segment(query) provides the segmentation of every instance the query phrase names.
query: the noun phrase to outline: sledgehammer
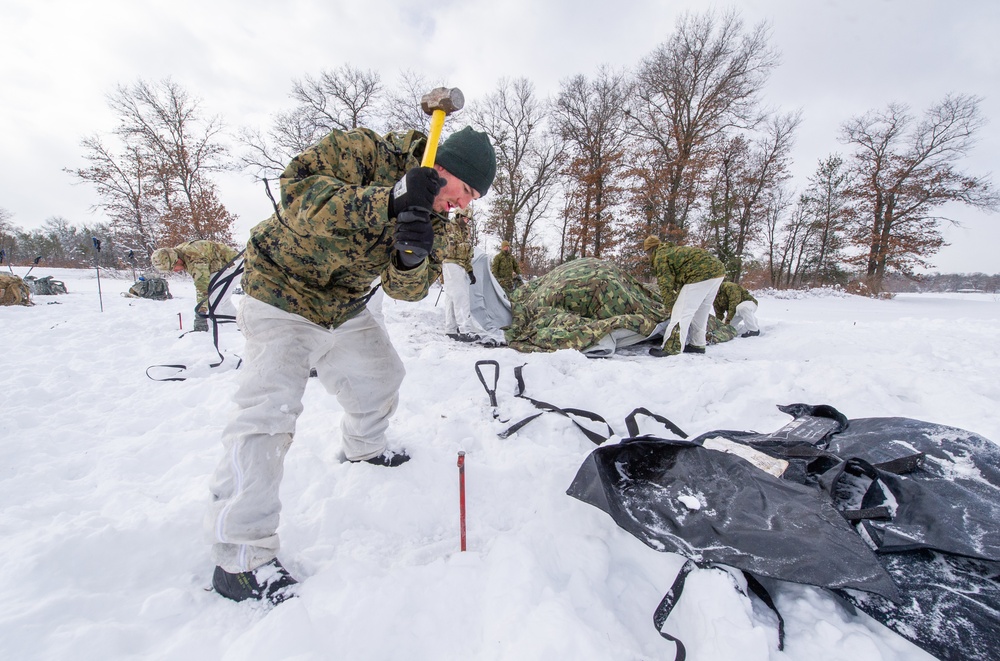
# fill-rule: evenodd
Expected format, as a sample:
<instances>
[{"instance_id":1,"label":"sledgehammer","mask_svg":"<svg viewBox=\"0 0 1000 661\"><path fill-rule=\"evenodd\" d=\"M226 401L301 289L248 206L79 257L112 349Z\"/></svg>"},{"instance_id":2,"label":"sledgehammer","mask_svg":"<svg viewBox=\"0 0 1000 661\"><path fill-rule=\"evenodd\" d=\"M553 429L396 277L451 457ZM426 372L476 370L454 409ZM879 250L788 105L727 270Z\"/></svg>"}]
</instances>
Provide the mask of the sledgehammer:
<instances>
[{"instance_id":1,"label":"sledgehammer","mask_svg":"<svg viewBox=\"0 0 1000 661\"><path fill-rule=\"evenodd\" d=\"M421 97L421 107L431 118L430 131L420 167L434 167L437 149L446 116L464 108L464 94L457 88L450 88L440 87L432 90ZM420 263L426 256L425 250L419 248L416 254L412 248L403 248L401 258L404 264L409 267Z\"/></svg>"},{"instance_id":2,"label":"sledgehammer","mask_svg":"<svg viewBox=\"0 0 1000 661\"><path fill-rule=\"evenodd\" d=\"M431 116L430 131L421 166L426 167L434 167L436 153L446 115L461 110L464 106L464 94L457 88L446 88L442 87L433 89L421 98L421 107L425 113Z\"/></svg>"}]
</instances>

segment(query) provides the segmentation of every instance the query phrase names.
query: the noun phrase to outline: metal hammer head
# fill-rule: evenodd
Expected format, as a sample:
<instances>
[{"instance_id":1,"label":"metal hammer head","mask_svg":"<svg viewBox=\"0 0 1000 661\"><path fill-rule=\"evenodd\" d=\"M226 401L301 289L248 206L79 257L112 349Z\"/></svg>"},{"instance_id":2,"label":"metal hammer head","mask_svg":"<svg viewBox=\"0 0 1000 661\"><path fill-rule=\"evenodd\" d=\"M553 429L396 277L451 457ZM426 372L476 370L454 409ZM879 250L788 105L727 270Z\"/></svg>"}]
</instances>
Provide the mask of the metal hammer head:
<instances>
[{"instance_id":1,"label":"metal hammer head","mask_svg":"<svg viewBox=\"0 0 1000 661\"><path fill-rule=\"evenodd\" d=\"M426 114L431 115L436 110L441 110L448 114L462 109L464 105L464 96L460 89L440 87L432 90L426 94L421 99L421 107Z\"/></svg>"}]
</instances>

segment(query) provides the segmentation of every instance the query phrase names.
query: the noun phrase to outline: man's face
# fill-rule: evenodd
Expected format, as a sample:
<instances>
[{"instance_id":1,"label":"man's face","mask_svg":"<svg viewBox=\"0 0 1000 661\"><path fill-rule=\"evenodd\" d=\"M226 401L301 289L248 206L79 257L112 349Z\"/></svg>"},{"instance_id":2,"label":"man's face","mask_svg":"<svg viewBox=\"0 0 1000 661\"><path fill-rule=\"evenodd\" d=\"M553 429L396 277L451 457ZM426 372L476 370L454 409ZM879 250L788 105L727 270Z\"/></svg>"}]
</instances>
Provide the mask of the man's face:
<instances>
[{"instance_id":1,"label":"man's face","mask_svg":"<svg viewBox=\"0 0 1000 661\"><path fill-rule=\"evenodd\" d=\"M173 272L178 273L184 271L185 267L184 262L179 258L175 263L172 268Z\"/></svg>"},{"instance_id":2,"label":"man's face","mask_svg":"<svg viewBox=\"0 0 1000 661\"><path fill-rule=\"evenodd\" d=\"M441 177L446 180L446 184L439 192L435 199L433 207L435 212L447 214L454 209L465 209L471 201L478 199L480 195L470 186L440 166L435 164L436 169Z\"/></svg>"}]
</instances>

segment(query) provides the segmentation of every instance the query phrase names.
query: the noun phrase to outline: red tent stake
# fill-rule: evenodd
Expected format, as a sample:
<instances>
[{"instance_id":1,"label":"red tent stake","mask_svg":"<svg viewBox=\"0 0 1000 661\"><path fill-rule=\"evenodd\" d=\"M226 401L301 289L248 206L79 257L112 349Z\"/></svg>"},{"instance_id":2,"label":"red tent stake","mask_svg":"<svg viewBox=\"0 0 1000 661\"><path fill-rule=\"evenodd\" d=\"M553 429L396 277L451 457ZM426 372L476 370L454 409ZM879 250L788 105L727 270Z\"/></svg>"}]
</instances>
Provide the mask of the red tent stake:
<instances>
[{"instance_id":1,"label":"red tent stake","mask_svg":"<svg viewBox=\"0 0 1000 661\"><path fill-rule=\"evenodd\" d=\"M462 552L466 552L466 514L465 491L465 451L458 451L459 484L460 506L460 547Z\"/></svg>"}]
</instances>

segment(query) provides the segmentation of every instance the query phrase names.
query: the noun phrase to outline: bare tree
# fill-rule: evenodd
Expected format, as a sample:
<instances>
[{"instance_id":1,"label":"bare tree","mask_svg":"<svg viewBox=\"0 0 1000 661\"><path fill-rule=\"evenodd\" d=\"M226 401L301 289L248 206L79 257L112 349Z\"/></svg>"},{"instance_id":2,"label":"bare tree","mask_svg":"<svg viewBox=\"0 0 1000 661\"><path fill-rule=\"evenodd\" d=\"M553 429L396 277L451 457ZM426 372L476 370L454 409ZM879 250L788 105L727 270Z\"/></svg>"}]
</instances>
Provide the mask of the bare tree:
<instances>
[{"instance_id":1,"label":"bare tree","mask_svg":"<svg viewBox=\"0 0 1000 661\"><path fill-rule=\"evenodd\" d=\"M986 122L979 110L979 97L964 95L949 95L926 111L919 123L914 124L906 106L898 104L851 119L842 126L841 141L853 147L851 171L855 181L854 194L863 215L852 238L864 251L861 260L869 293L878 294L889 268L907 273L915 266L928 266L927 259L944 245L939 225L948 219L933 213L947 202L958 202L989 211L996 211L1000 201L988 178L968 175L957 170L957 164L972 148L976 135Z\"/></svg>"},{"instance_id":2,"label":"bare tree","mask_svg":"<svg viewBox=\"0 0 1000 661\"><path fill-rule=\"evenodd\" d=\"M783 188L769 207L764 226L764 239L767 250L766 264L770 285L776 287L780 287L796 243L794 236L798 228L805 225L802 221L801 204L795 206L792 213L792 220L783 225L784 214L789 205L787 192ZM790 227L793 238L789 241L788 236Z\"/></svg>"},{"instance_id":3,"label":"bare tree","mask_svg":"<svg viewBox=\"0 0 1000 661\"><path fill-rule=\"evenodd\" d=\"M211 174L230 169L227 147L221 142L222 120L217 116L203 119L200 112L200 102L190 97L184 89L166 78L155 87L141 80L129 87L119 86L109 97L109 104L121 122L115 132L129 147L135 149L144 165L152 167L151 173L157 182L156 190L160 198L158 205L165 240L172 242L194 239L210 239L225 242L232 242L232 226L236 219L217 199L216 186L211 179Z\"/></svg>"},{"instance_id":4,"label":"bare tree","mask_svg":"<svg viewBox=\"0 0 1000 661\"><path fill-rule=\"evenodd\" d=\"M738 283L742 275L744 260L748 254L751 244L759 235L767 218L768 211L783 182L789 178L788 169L794 133L800 121L799 113L791 113L771 118L764 130L754 142L739 134L725 140L710 188L708 214L704 223L705 241L725 264L728 278Z\"/></svg>"},{"instance_id":5,"label":"bare tree","mask_svg":"<svg viewBox=\"0 0 1000 661\"><path fill-rule=\"evenodd\" d=\"M567 194L576 196L577 200L571 203L580 213L569 231L577 235L580 256L601 257L615 249L620 241L615 224L614 208L622 201L624 191L619 177L626 169L625 159L628 136L625 130L625 105L630 92L630 82L624 74L614 72L602 66L592 81L580 74L563 82L553 112L555 127L562 139L567 143L568 157L565 175L571 183Z\"/></svg>"},{"instance_id":6,"label":"bare tree","mask_svg":"<svg viewBox=\"0 0 1000 661\"><path fill-rule=\"evenodd\" d=\"M383 108L385 93L380 74L372 70L362 70L350 64L345 64L333 70L322 70L318 78L307 76L300 80L293 80L290 96L296 103L293 109L273 114L271 127L263 133L259 128L241 127L237 133L237 139L245 148L238 158L239 167L257 178L278 178L292 158L318 142L332 130L348 130L362 126L375 129L386 123Z\"/></svg>"},{"instance_id":7,"label":"bare tree","mask_svg":"<svg viewBox=\"0 0 1000 661\"><path fill-rule=\"evenodd\" d=\"M92 184L96 189L99 202L90 208L100 210L108 216L119 242L140 247L148 258L156 248L163 233L159 210L156 204L161 195L155 173L156 169L139 146L126 144L119 153L106 146L98 135L82 139L81 144L85 151L84 158L89 164L82 168L64 170L83 182Z\"/></svg>"},{"instance_id":8,"label":"bare tree","mask_svg":"<svg viewBox=\"0 0 1000 661\"><path fill-rule=\"evenodd\" d=\"M659 186L663 190L655 216L661 224L656 233L682 240L689 228L689 212L699 196L698 190L714 160L712 150L721 144L720 139L727 130L754 128L762 119L758 97L772 70L778 64L778 55L768 46L769 30L764 22L745 32L742 21L733 10L720 16L711 11L704 14L683 14L671 38L641 62L638 72L633 107L630 112L631 130L652 148L658 150Z\"/></svg>"},{"instance_id":9,"label":"bare tree","mask_svg":"<svg viewBox=\"0 0 1000 661\"><path fill-rule=\"evenodd\" d=\"M546 216L556 189L563 153L561 141L545 127L549 104L536 98L533 85L525 77L512 81L503 78L494 91L471 111L472 123L489 135L497 152L497 174L493 187L486 228L508 241L520 261L526 262L526 250L534 242L537 223Z\"/></svg>"},{"instance_id":10,"label":"bare tree","mask_svg":"<svg viewBox=\"0 0 1000 661\"><path fill-rule=\"evenodd\" d=\"M433 88L445 86L442 82L429 82L425 77L410 70L402 70L399 76L399 82L384 100L381 115L388 130L403 133L413 130L425 133L428 131L429 117L421 108L421 97ZM453 123L446 122L445 130Z\"/></svg>"},{"instance_id":11,"label":"bare tree","mask_svg":"<svg viewBox=\"0 0 1000 661\"><path fill-rule=\"evenodd\" d=\"M264 135L258 128L240 127L236 138L246 148L238 157L239 166L250 173L256 178L278 178L292 158L320 140L329 131L314 122L306 109L300 107L287 112L277 113L273 118L272 126Z\"/></svg>"},{"instance_id":12,"label":"bare tree","mask_svg":"<svg viewBox=\"0 0 1000 661\"><path fill-rule=\"evenodd\" d=\"M372 70L362 70L349 64L344 64L336 69L321 71L319 78L315 79L307 75L302 81L294 80L291 96L314 124L324 134L334 129L349 130L363 126L371 128L374 112L383 92L380 74Z\"/></svg>"}]
</instances>

